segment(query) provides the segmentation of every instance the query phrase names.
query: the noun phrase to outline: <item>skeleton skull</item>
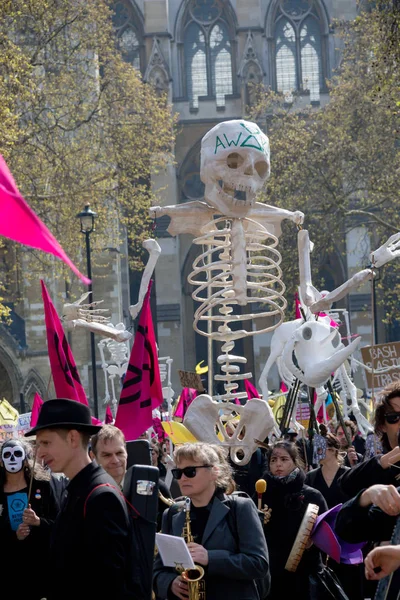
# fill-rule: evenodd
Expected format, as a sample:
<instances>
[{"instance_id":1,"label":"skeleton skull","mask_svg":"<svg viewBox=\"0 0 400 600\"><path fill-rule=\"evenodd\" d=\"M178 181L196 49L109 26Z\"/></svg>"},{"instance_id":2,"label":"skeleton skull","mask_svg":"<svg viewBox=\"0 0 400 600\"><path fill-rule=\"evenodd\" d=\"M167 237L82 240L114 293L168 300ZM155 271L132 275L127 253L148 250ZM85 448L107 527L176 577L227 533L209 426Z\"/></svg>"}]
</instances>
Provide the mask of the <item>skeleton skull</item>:
<instances>
[{"instance_id":1,"label":"skeleton skull","mask_svg":"<svg viewBox=\"0 0 400 600\"><path fill-rule=\"evenodd\" d=\"M357 338L347 346L343 345L339 331L322 320L320 321L308 321L296 329L291 338L286 344L283 352L282 359L288 370L303 383L311 387L319 387L325 384L331 375L355 351L362 338Z\"/></svg>"},{"instance_id":2,"label":"skeleton skull","mask_svg":"<svg viewBox=\"0 0 400 600\"><path fill-rule=\"evenodd\" d=\"M205 192L206 202L228 217L244 217L255 202L255 196L262 187L270 174L270 154L268 137L262 132L256 124L242 120L232 120L218 124L203 137L201 147L201 178L206 187Z\"/></svg>"},{"instance_id":3,"label":"skeleton skull","mask_svg":"<svg viewBox=\"0 0 400 600\"><path fill-rule=\"evenodd\" d=\"M5 469L11 473L16 473L22 470L26 456L26 453L24 448L20 442L15 440L9 440L3 444L1 454L2 461Z\"/></svg>"}]
</instances>

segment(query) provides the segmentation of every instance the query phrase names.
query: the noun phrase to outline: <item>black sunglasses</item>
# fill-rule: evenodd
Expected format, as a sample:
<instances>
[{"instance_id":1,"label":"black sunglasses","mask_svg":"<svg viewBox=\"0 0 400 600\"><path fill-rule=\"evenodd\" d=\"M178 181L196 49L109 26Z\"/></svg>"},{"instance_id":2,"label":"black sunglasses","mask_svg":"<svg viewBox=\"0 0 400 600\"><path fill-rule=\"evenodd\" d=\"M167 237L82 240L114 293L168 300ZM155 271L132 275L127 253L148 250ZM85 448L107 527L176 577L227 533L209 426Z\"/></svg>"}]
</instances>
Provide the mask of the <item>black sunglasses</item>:
<instances>
[{"instance_id":1,"label":"black sunglasses","mask_svg":"<svg viewBox=\"0 0 400 600\"><path fill-rule=\"evenodd\" d=\"M180 480L183 474L188 478L193 478L195 477L197 473L197 469L202 468L210 468L210 465L204 465L200 466L189 466L182 469L178 468L175 468L171 470L172 474L175 479Z\"/></svg>"},{"instance_id":2,"label":"black sunglasses","mask_svg":"<svg viewBox=\"0 0 400 600\"><path fill-rule=\"evenodd\" d=\"M392 424L398 423L400 420L400 412L391 412L393 413L388 413L384 415L384 417L387 422L387 423Z\"/></svg>"}]
</instances>

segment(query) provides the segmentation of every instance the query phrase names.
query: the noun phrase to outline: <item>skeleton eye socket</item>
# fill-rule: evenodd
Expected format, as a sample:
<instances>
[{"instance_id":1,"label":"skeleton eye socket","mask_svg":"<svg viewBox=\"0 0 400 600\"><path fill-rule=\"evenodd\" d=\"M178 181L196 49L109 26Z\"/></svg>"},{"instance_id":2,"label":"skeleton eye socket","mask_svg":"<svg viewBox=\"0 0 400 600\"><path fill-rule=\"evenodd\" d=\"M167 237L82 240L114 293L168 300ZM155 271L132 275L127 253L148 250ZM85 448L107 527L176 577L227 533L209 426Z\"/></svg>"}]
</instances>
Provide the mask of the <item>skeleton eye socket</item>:
<instances>
[{"instance_id":1,"label":"skeleton eye socket","mask_svg":"<svg viewBox=\"0 0 400 600\"><path fill-rule=\"evenodd\" d=\"M244 159L241 155L235 152L234 153L230 153L227 158L227 166L232 169L236 169L240 167L243 163Z\"/></svg>"},{"instance_id":2,"label":"skeleton eye socket","mask_svg":"<svg viewBox=\"0 0 400 600\"><path fill-rule=\"evenodd\" d=\"M339 344L340 341L339 334L336 330L336 334L332 340L332 345L335 349Z\"/></svg>"},{"instance_id":3,"label":"skeleton eye socket","mask_svg":"<svg viewBox=\"0 0 400 600\"><path fill-rule=\"evenodd\" d=\"M20 458L24 455L23 454L22 450L15 450L14 455L15 457Z\"/></svg>"},{"instance_id":4,"label":"skeleton eye socket","mask_svg":"<svg viewBox=\"0 0 400 600\"><path fill-rule=\"evenodd\" d=\"M258 161L254 166L255 169L260 178L264 179L267 176L269 167L268 163L265 161Z\"/></svg>"},{"instance_id":5,"label":"skeleton eye socket","mask_svg":"<svg viewBox=\"0 0 400 600\"><path fill-rule=\"evenodd\" d=\"M312 336L312 331L310 327L305 327L303 330L303 338L306 340L310 340Z\"/></svg>"},{"instance_id":6,"label":"skeleton eye socket","mask_svg":"<svg viewBox=\"0 0 400 600\"><path fill-rule=\"evenodd\" d=\"M11 452L9 451L5 451L3 454L3 458L5 459L9 459L11 456Z\"/></svg>"}]
</instances>

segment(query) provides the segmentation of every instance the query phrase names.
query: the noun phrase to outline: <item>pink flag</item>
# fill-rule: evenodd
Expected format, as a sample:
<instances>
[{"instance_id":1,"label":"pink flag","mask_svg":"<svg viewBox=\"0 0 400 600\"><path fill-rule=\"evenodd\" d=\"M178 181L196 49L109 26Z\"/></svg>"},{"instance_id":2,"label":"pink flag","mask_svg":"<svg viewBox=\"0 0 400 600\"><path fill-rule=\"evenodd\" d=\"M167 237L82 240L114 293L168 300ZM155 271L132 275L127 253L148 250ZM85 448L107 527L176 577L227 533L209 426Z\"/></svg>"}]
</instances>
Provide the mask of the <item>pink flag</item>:
<instances>
[{"instance_id":1,"label":"pink flag","mask_svg":"<svg viewBox=\"0 0 400 600\"><path fill-rule=\"evenodd\" d=\"M128 366L121 393L115 423L124 433L127 441L135 440L143 433L152 426L152 411L162 403L163 399L157 351L152 319L150 305L150 294L152 282L150 282L140 315L138 328L136 332Z\"/></svg>"},{"instance_id":2,"label":"pink flag","mask_svg":"<svg viewBox=\"0 0 400 600\"><path fill-rule=\"evenodd\" d=\"M300 308L301 306L298 294L296 291L295 296L295 317L296 319L301 318L303 318Z\"/></svg>"},{"instance_id":3,"label":"pink flag","mask_svg":"<svg viewBox=\"0 0 400 600\"><path fill-rule=\"evenodd\" d=\"M186 388L183 388L179 398L179 400L174 413L174 418L178 420L178 418L183 420L187 410L191 403L198 394L197 390L193 388L184 387Z\"/></svg>"},{"instance_id":4,"label":"pink flag","mask_svg":"<svg viewBox=\"0 0 400 600\"><path fill-rule=\"evenodd\" d=\"M107 405L107 407L105 417L105 424L112 424L114 420L110 406L111 405Z\"/></svg>"},{"instance_id":5,"label":"pink flag","mask_svg":"<svg viewBox=\"0 0 400 600\"><path fill-rule=\"evenodd\" d=\"M20 193L3 157L0 154L0 235L11 239L25 245L47 252L56 256L66 263L72 270L85 284L89 284L90 280L79 272L79 271L66 254L56 239L27 203Z\"/></svg>"},{"instance_id":6,"label":"pink flag","mask_svg":"<svg viewBox=\"0 0 400 600\"><path fill-rule=\"evenodd\" d=\"M30 426L31 429L35 427L37 423L38 418L41 407L43 405L43 401L40 395L36 392L34 398L31 415Z\"/></svg>"},{"instance_id":7,"label":"pink flag","mask_svg":"<svg viewBox=\"0 0 400 600\"><path fill-rule=\"evenodd\" d=\"M260 396L257 390L253 384L248 380L246 379L244 382L246 392L249 400L255 398L260 398Z\"/></svg>"},{"instance_id":8,"label":"pink flag","mask_svg":"<svg viewBox=\"0 0 400 600\"><path fill-rule=\"evenodd\" d=\"M54 385L56 391L57 397L75 400L84 404L88 405L88 403L85 391L81 383L74 358L63 329L60 320L43 281L41 279L42 294L44 306L48 352Z\"/></svg>"}]
</instances>

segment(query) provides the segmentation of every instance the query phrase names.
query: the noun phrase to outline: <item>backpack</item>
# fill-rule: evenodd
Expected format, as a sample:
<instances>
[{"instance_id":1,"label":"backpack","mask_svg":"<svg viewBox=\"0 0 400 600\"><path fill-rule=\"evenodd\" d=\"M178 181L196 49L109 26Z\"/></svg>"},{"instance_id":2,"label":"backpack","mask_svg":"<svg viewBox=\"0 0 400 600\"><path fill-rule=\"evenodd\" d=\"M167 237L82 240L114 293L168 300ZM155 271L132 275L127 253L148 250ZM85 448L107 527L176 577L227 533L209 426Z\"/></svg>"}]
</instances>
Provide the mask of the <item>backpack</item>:
<instances>
[{"instance_id":1,"label":"backpack","mask_svg":"<svg viewBox=\"0 0 400 600\"><path fill-rule=\"evenodd\" d=\"M253 501L247 493L240 491L238 491L228 495L230 511L227 518L228 526L235 540L237 546L240 547L240 541L237 527L236 506L236 502L235 498L239 496L246 497ZM259 600L265 600L268 596L270 589L270 573L262 578L255 580L257 591L259 596ZM264 513L257 509L258 514L263 529L264 531Z\"/></svg>"},{"instance_id":2,"label":"backpack","mask_svg":"<svg viewBox=\"0 0 400 600\"><path fill-rule=\"evenodd\" d=\"M84 518L86 515L86 509L87 503L91 495L98 489L102 487L110 487L116 490L124 500L127 517L132 526L131 529L132 534L129 546L130 550L128 560L131 570L132 593L135 600L150 600L152 591L152 582L153 562L149 564L146 552L143 551L144 545L143 527L142 526L146 521L135 508L127 499L119 488L109 483L103 483L96 486L90 491L85 500L84 507Z\"/></svg>"}]
</instances>

